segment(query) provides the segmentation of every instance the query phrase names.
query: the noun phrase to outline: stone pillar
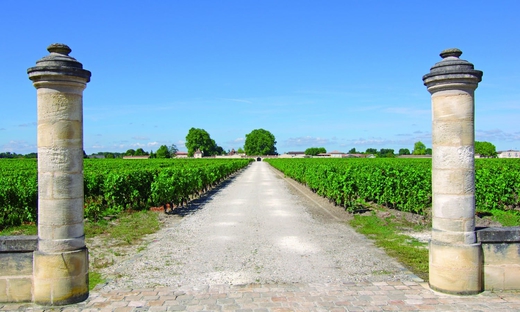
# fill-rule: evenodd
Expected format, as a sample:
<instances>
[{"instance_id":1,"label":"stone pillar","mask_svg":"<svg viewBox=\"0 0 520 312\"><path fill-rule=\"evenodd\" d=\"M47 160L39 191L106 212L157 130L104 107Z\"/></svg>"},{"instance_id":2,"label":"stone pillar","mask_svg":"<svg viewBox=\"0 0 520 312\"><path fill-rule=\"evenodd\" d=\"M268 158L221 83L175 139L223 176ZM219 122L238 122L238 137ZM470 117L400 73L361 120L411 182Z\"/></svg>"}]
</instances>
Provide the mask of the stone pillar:
<instances>
[{"instance_id":1,"label":"stone pillar","mask_svg":"<svg viewBox=\"0 0 520 312\"><path fill-rule=\"evenodd\" d=\"M64 44L53 44L48 47L50 54L37 61L35 66L27 70L30 79L37 90L37 111L38 127L37 134L38 156L38 250L34 252L33 266L33 302L44 305L59 305L75 303L85 300L88 296L88 251L85 244L83 219L84 215L83 156L83 91L90 80L91 73L83 69L82 64L68 55L72 50Z\"/></svg>"},{"instance_id":2,"label":"stone pillar","mask_svg":"<svg viewBox=\"0 0 520 312\"><path fill-rule=\"evenodd\" d=\"M458 58L463 53L458 49L446 49L440 55L443 59L432 67L430 73L423 76L424 83L431 95L432 103L432 146L433 152L432 167L433 215L429 262L429 282L432 289L445 293L466 295L479 293L483 290L482 273L482 256L481 247L476 238L475 229L475 180L474 157L474 92L483 75L482 71L475 70L473 64Z\"/></svg>"}]
</instances>

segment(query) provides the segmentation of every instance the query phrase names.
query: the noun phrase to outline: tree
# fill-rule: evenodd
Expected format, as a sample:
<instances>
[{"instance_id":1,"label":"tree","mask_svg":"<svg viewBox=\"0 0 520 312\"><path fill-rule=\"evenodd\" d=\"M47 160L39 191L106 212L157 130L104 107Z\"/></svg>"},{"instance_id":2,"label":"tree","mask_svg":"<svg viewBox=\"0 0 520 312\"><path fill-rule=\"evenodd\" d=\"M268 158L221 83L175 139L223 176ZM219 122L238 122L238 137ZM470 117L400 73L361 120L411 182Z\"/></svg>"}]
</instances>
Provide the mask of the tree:
<instances>
[{"instance_id":1,"label":"tree","mask_svg":"<svg viewBox=\"0 0 520 312\"><path fill-rule=\"evenodd\" d=\"M169 152L168 147L165 145L163 145L159 147L159 148L156 152L156 158L170 158L171 156Z\"/></svg>"},{"instance_id":2,"label":"tree","mask_svg":"<svg viewBox=\"0 0 520 312\"><path fill-rule=\"evenodd\" d=\"M237 151L238 154L242 154L245 153L245 152L242 147L239 147Z\"/></svg>"},{"instance_id":3,"label":"tree","mask_svg":"<svg viewBox=\"0 0 520 312\"><path fill-rule=\"evenodd\" d=\"M432 148L426 148L425 153L425 155L432 155Z\"/></svg>"},{"instance_id":4,"label":"tree","mask_svg":"<svg viewBox=\"0 0 520 312\"><path fill-rule=\"evenodd\" d=\"M215 149L215 153L217 153L214 155L226 155L226 153L224 149L220 146L217 145Z\"/></svg>"},{"instance_id":5,"label":"tree","mask_svg":"<svg viewBox=\"0 0 520 312\"><path fill-rule=\"evenodd\" d=\"M368 148L365 153L368 154L377 154L377 149L373 148Z\"/></svg>"},{"instance_id":6,"label":"tree","mask_svg":"<svg viewBox=\"0 0 520 312\"><path fill-rule=\"evenodd\" d=\"M349 150L348 153L349 154L358 154L358 151L357 153L356 148L353 148Z\"/></svg>"},{"instance_id":7,"label":"tree","mask_svg":"<svg viewBox=\"0 0 520 312\"><path fill-rule=\"evenodd\" d=\"M305 155L314 156L315 156L321 153L326 153L326 149L323 147L310 147L312 148L307 148L305 151Z\"/></svg>"},{"instance_id":8,"label":"tree","mask_svg":"<svg viewBox=\"0 0 520 312\"><path fill-rule=\"evenodd\" d=\"M245 151L247 155L272 155L276 154L276 141L274 135L270 132L266 130L262 129L255 129L250 133L246 135L244 147Z\"/></svg>"},{"instance_id":9,"label":"tree","mask_svg":"<svg viewBox=\"0 0 520 312\"><path fill-rule=\"evenodd\" d=\"M171 158L176 157L176 153L178 152L178 149L175 144L172 144L169 148L168 146L168 151L169 151Z\"/></svg>"},{"instance_id":10,"label":"tree","mask_svg":"<svg viewBox=\"0 0 520 312\"><path fill-rule=\"evenodd\" d=\"M188 150L188 156L193 158L194 153L198 150L203 151L205 156L211 156L217 154L217 146L214 140L212 140L208 132L203 129L195 128L191 128L188 133L186 137L186 141L185 145Z\"/></svg>"},{"instance_id":11,"label":"tree","mask_svg":"<svg viewBox=\"0 0 520 312\"><path fill-rule=\"evenodd\" d=\"M378 154L379 157L386 158L390 158L395 157L394 150L395 149L381 149L379 153Z\"/></svg>"},{"instance_id":12,"label":"tree","mask_svg":"<svg viewBox=\"0 0 520 312\"><path fill-rule=\"evenodd\" d=\"M139 148L135 151L134 156L141 156L146 155L146 152L141 148Z\"/></svg>"},{"instance_id":13,"label":"tree","mask_svg":"<svg viewBox=\"0 0 520 312\"><path fill-rule=\"evenodd\" d=\"M483 141L475 141L475 154L479 154L482 157L489 158L493 158L497 156L496 149L495 145L489 142Z\"/></svg>"},{"instance_id":14,"label":"tree","mask_svg":"<svg viewBox=\"0 0 520 312\"><path fill-rule=\"evenodd\" d=\"M425 155L426 153L426 146L420 141L419 141L414 144L414 149L412 153L414 155Z\"/></svg>"},{"instance_id":15,"label":"tree","mask_svg":"<svg viewBox=\"0 0 520 312\"><path fill-rule=\"evenodd\" d=\"M133 149L129 149L125 152L125 156L134 156L135 154L135 150Z\"/></svg>"},{"instance_id":16,"label":"tree","mask_svg":"<svg viewBox=\"0 0 520 312\"><path fill-rule=\"evenodd\" d=\"M410 149L405 148L401 148L399 151L399 155L409 155L411 154L409 150Z\"/></svg>"}]
</instances>

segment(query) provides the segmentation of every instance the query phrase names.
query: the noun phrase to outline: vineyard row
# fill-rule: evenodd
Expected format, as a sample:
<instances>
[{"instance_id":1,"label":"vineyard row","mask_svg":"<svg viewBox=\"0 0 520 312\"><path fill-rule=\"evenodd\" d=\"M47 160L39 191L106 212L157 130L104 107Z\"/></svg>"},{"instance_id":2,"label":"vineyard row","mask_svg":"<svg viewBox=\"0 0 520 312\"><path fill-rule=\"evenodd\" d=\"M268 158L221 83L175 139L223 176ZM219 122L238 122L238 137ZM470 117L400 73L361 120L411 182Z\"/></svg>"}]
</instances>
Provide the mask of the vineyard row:
<instances>
[{"instance_id":1,"label":"vineyard row","mask_svg":"<svg viewBox=\"0 0 520 312\"><path fill-rule=\"evenodd\" d=\"M403 211L424 214L432 205L431 164L431 159L267 159L266 161L289 177L301 183L305 184L316 193L351 211L355 210L362 202L372 202ZM475 185L476 208L477 212L485 213L494 209L511 210L520 208L520 159L476 159L475 166Z\"/></svg>"},{"instance_id":2,"label":"vineyard row","mask_svg":"<svg viewBox=\"0 0 520 312\"><path fill-rule=\"evenodd\" d=\"M129 160L85 160L84 170L85 217L91 220L97 220L103 216L114 215L126 209L140 210L167 204L178 206L205 192L248 164L251 159L239 159L235 160L149 160L143 161ZM37 179L37 165L35 161L27 160L1 160L0 165L0 229L7 226L18 225L25 222L37 222L37 194L38 190Z\"/></svg>"}]
</instances>

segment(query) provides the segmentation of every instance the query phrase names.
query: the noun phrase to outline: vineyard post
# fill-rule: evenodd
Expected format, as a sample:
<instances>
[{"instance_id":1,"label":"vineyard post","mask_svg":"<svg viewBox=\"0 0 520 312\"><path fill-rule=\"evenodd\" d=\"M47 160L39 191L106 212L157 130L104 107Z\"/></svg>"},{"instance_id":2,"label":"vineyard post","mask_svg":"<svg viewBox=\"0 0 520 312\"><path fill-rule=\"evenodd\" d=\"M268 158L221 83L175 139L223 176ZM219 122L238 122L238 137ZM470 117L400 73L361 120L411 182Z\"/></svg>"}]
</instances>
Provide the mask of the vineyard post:
<instances>
[{"instance_id":1,"label":"vineyard post","mask_svg":"<svg viewBox=\"0 0 520 312\"><path fill-rule=\"evenodd\" d=\"M29 77L37 91L37 134L38 156L38 250L33 253L33 302L44 305L58 305L75 303L85 300L88 296L88 252L85 243L83 218L84 214L83 163L83 91L90 80L91 72L83 69L83 65L68 55L72 50L64 44L52 44L46 49L51 53L37 61L35 66L27 70Z\"/></svg>"},{"instance_id":2,"label":"vineyard post","mask_svg":"<svg viewBox=\"0 0 520 312\"><path fill-rule=\"evenodd\" d=\"M432 235L429 254L429 282L432 289L445 293L467 295L479 293L483 290L482 271L482 256L481 247L477 240L475 230L475 178L474 155L474 92L482 78L483 72L475 69L472 63L459 58L462 53L459 49L446 49L439 54L443 59L432 67L430 73L423 76L423 82L431 94L432 112L432 189L433 195L432 214Z\"/></svg>"}]
</instances>

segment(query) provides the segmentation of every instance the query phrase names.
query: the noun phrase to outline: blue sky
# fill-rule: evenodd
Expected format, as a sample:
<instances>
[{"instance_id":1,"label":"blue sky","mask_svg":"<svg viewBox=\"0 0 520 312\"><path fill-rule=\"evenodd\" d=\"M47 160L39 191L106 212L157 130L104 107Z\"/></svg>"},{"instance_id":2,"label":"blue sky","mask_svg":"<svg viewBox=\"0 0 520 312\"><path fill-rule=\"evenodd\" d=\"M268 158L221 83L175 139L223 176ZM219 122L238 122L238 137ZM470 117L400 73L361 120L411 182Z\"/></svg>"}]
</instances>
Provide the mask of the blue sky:
<instances>
[{"instance_id":1,"label":"blue sky","mask_svg":"<svg viewBox=\"0 0 520 312\"><path fill-rule=\"evenodd\" d=\"M422 77L440 58L438 53L447 48L457 47L464 52L461 58L471 62L485 74L476 92L476 140L493 142L498 150L520 149L520 2L516 1L255 1L4 1L0 2L0 152L30 153L36 151L36 92L25 71L46 54L47 45L57 42L69 45L75 58L93 73L84 93L84 148L88 154L101 151L119 152L139 148L155 151L161 145L176 144L180 150L185 150L184 141L190 127L203 128L226 150L243 146L245 134L262 127L276 136L278 153L302 150L312 146L346 152L352 148L363 151L369 148L413 148L414 142L421 141L431 147L431 109L430 96L422 82Z\"/></svg>"}]
</instances>

